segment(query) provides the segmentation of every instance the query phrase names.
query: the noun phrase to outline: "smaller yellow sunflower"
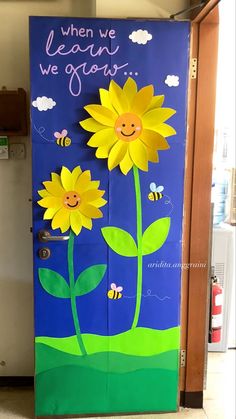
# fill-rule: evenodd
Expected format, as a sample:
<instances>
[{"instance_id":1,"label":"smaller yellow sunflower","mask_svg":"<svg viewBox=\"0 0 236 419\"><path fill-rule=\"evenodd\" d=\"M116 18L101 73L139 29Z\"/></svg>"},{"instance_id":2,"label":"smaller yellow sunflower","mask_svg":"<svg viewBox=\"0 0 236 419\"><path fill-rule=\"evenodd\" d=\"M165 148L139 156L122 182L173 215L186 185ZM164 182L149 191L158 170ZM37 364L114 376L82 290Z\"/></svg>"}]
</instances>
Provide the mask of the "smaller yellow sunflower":
<instances>
[{"instance_id":1,"label":"smaller yellow sunflower","mask_svg":"<svg viewBox=\"0 0 236 419\"><path fill-rule=\"evenodd\" d=\"M62 233L66 232L70 227L77 236L83 227L92 230L92 219L100 218L104 215L99 208L105 205L107 201L101 197L105 194L105 191L98 189L100 182L91 180L91 174L89 170L82 172L80 166L76 166L71 173L71 171L65 167L62 167L61 174L51 173L51 181L43 182L45 189L38 191L38 194L43 198L37 202L41 207L46 208L44 215L45 220L52 220L51 225L53 230L54 229L60 228Z\"/></svg>"},{"instance_id":2,"label":"smaller yellow sunflower","mask_svg":"<svg viewBox=\"0 0 236 419\"><path fill-rule=\"evenodd\" d=\"M126 175L134 165L144 171L148 171L148 162L158 162L158 151L168 149L169 147L166 137L176 134L176 130L164 122L177 112L170 108L163 108L164 95L154 96L154 87L150 85L144 87L138 91L137 84L132 78L128 78L122 89L113 79L109 86L109 90L99 89L100 95L101 105L96 104L87 105L84 109L89 113L91 117L79 123L86 130L93 133L88 143L89 146L97 148L96 153L96 158L108 158L108 169L111 170L119 165L122 172Z\"/></svg>"}]
</instances>

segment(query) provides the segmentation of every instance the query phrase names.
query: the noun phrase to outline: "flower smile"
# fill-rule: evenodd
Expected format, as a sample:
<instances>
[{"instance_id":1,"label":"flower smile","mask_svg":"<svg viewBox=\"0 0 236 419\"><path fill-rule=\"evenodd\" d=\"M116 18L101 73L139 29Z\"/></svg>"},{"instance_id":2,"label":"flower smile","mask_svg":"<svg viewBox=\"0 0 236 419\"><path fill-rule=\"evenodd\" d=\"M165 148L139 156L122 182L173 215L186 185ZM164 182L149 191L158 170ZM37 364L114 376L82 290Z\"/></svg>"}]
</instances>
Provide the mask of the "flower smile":
<instances>
[{"instance_id":1,"label":"flower smile","mask_svg":"<svg viewBox=\"0 0 236 419\"><path fill-rule=\"evenodd\" d=\"M68 206L72 208L76 207L77 205L78 207L78 202L74 205L70 205L72 204L67 203L67 207Z\"/></svg>"},{"instance_id":2,"label":"flower smile","mask_svg":"<svg viewBox=\"0 0 236 419\"><path fill-rule=\"evenodd\" d=\"M130 137L130 136L134 135L135 131L135 130L130 134L126 134L122 131L121 130L121 134L126 137Z\"/></svg>"}]
</instances>

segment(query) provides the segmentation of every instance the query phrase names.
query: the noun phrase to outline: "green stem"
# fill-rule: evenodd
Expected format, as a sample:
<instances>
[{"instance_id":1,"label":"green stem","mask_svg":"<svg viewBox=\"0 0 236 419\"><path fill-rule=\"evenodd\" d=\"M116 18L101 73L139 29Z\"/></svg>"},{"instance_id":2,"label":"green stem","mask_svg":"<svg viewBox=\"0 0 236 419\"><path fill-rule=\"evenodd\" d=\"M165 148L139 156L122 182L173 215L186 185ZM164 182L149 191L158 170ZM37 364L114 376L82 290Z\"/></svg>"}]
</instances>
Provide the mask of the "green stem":
<instances>
[{"instance_id":1,"label":"green stem","mask_svg":"<svg viewBox=\"0 0 236 419\"><path fill-rule=\"evenodd\" d=\"M139 318L141 302L142 292L142 211L141 194L140 185L139 172L137 167L133 165L133 172L135 189L136 203L136 209L137 231L137 246L138 250L137 263L137 285L136 304L134 318L132 326L132 328L138 327L137 326Z\"/></svg>"},{"instance_id":2,"label":"green stem","mask_svg":"<svg viewBox=\"0 0 236 419\"><path fill-rule=\"evenodd\" d=\"M77 312L76 301L76 297L74 293L74 286L75 282L74 275L74 258L73 254L74 246L74 234L71 230L70 232L70 236L68 244L68 265L69 277L71 296L71 305L73 320L77 338L78 344L82 355L87 355L86 350L82 339L79 321Z\"/></svg>"}]
</instances>

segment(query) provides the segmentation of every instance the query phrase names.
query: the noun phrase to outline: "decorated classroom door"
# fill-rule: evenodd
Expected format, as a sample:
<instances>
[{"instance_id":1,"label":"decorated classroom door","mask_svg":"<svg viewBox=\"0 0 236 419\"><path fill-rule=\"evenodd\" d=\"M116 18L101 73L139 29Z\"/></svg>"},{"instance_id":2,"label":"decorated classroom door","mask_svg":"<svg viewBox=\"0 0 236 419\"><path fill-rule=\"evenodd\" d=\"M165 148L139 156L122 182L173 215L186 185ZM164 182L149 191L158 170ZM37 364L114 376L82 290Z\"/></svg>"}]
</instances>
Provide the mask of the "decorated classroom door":
<instances>
[{"instance_id":1,"label":"decorated classroom door","mask_svg":"<svg viewBox=\"0 0 236 419\"><path fill-rule=\"evenodd\" d=\"M180 336L180 309L183 195L186 131L186 107L189 41L189 22L32 17L30 24L32 150L33 154L34 282L35 298L36 416L168 411L177 410Z\"/></svg>"}]
</instances>

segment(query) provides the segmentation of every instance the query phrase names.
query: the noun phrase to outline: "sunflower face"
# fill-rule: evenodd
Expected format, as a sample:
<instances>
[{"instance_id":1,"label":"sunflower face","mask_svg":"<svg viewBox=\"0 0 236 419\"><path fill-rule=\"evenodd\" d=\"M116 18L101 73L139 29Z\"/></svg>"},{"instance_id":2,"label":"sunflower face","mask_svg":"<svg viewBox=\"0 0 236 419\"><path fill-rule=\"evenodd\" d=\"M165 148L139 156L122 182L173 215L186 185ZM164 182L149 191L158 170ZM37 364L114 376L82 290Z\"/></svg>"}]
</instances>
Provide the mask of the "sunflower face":
<instances>
[{"instance_id":1,"label":"sunflower face","mask_svg":"<svg viewBox=\"0 0 236 419\"><path fill-rule=\"evenodd\" d=\"M135 164L140 170L148 171L148 161L154 162L158 162L158 150L164 150L169 148L169 145L165 138L172 135L176 134L175 130L164 122L175 113L175 110L170 108L162 108L164 95L154 96L154 90L152 85L146 86L138 91L136 83L132 78L128 79L122 88L112 80L108 90L100 89L100 95L101 105L89 105L85 106L85 110L89 113L91 117L79 123L83 128L93 134L88 143L89 146L97 148L96 153L96 157L101 158L108 158L108 168L111 170L119 165L122 172L126 175Z\"/></svg>"},{"instance_id":2,"label":"sunflower face","mask_svg":"<svg viewBox=\"0 0 236 419\"><path fill-rule=\"evenodd\" d=\"M142 129L142 122L140 118L136 115L131 113L125 113L118 117L115 123L115 131L118 139L122 141L129 142L134 141L140 136Z\"/></svg>"},{"instance_id":3,"label":"sunflower face","mask_svg":"<svg viewBox=\"0 0 236 419\"><path fill-rule=\"evenodd\" d=\"M38 191L38 192L42 199L38 201L39 205L46 209L44 215L44 219L48 220L52 220L52 229L60 228L61 232L65 233L70 227L77 236L83 227L91 230L92 226L92 219L101 218L103 215L99 208L105 205L107 201L102 198L105 192L105 191L98 189L100 182L91 180L91 175L89 170L82 172L82 171L79 165L71 172L65 167L62 168L60 175L53 173L51 175L51 181L43 182L45 189Z\"/></svg>"}]
</instances>

